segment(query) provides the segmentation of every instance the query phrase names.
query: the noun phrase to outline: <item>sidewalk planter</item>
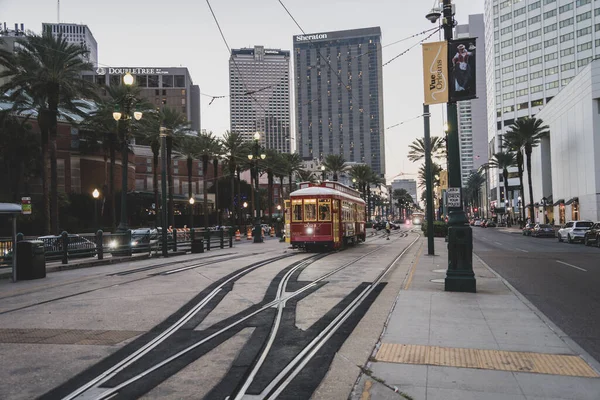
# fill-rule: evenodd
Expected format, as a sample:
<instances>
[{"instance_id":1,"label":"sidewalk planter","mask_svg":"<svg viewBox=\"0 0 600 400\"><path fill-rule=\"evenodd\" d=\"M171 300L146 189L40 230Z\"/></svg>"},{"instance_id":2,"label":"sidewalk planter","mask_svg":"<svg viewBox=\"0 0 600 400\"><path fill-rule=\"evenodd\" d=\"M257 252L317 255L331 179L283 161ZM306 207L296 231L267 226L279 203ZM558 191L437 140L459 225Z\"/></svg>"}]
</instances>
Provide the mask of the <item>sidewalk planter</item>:
<instances>
[{"instance_id":1,"label":"sidewalk planter","mask_svg":"<svg viewBox=\"0 0 600 400\"><path fill-rule=\"evenodd\" d=\"M446 237L448 233L448 226L445 222L441 221L434 221L434 237ZM422 229L424 236L428 236L427 228L427 224L423 224Z\"/></svg>"}]
</instances>

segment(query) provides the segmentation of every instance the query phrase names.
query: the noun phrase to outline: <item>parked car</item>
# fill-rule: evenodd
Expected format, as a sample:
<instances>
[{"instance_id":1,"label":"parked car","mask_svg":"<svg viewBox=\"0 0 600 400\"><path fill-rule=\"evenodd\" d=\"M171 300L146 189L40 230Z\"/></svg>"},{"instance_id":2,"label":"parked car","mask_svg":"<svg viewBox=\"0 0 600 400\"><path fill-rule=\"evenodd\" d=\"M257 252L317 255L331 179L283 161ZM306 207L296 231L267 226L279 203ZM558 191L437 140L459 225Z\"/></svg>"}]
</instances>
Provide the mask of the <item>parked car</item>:
<instances>
[{"instance_id":1,"label":"parked car","mask_svg":"<svg viewBox=\"0 0 600 400\"><path fill-rule=\"evenodd\" d=\"M474 222L473 226L481 227L482 221L478 219L477 218Z\"/></svg>"},{"instance_id":2,"label":"parked car","mask_svg":"<svg viewBox=\"0 0 600 400\"><path fill-rule=\"evenodd\" d=\"M587 247L593 244L600 248L600 222L596 222L591 228L591 229L585 232L584 239L584 243Z\"/></svg>"},{"instance_id":3,"label":"parked car","mask_svg":"<svg viewBox=\"0 0 600 400\"><path fill-rule=\"evenodd\" d=\"M591 229L594 224L592 221L570 221L562 228L557 232L558 241L561 242L565 240L569 243L573 243L577 241L585 242L584 241L585 232Z\"/></svg>"},{"instance_id":4,"label":"parked car","mask_svg":"<svg viewBox=\"0 0 600 400\"><path fill-rule=\"evenodd\" d=\"M552 225L544 224L536 224L532 230L531 231L531 236L536 237L555 237L555 233L553 228Z\"/></svg>"},{"instance_id":5,"label":"parked car","mask_svg":"<svg viewBox=\"0 0 600 400\"><path fill-rule=\"evenodd\" d=\"M159 238L158 230L154 228L141 228L132 230L131 236L131 240L132 252L145 252L149 251L149 246L156 246L158 242Z\"/></svg>"},{"instance_id":6,"label":"parked car","mask_svg":"<svg viewBox=\"0 0 600 400\"><path fill-rule=\"evenodd\" d=\"M522 231L523 235L526 236L531 236L532 231L535 226L535 225L531 223L527 223L529 224L526 224Z\"/></svg>"},{"instance_id":7,"label":"parked car","mask_svg":"<svg viewBox=\"0 0 600 400\"><path fill-rule=\"evenodd\" d=\"M69 257L91 257L96 255L96 246L95 242L77 234L68 234L68 246ZM54 253L56 254L63 251L63 240L61 236L54 236L50 235L38 237L38 240L43 241L45 253Z\"/></svg>"},{"instance_id":8,"label":"parked car","mask_svg":"<svg viewBox=\"0 0 600 400\"><path fill-rule=\"evenodd\" d=\"M486 224L486 227L497 227L497 224L492 220L488 220Z\"/></svg>"}]
</instances>

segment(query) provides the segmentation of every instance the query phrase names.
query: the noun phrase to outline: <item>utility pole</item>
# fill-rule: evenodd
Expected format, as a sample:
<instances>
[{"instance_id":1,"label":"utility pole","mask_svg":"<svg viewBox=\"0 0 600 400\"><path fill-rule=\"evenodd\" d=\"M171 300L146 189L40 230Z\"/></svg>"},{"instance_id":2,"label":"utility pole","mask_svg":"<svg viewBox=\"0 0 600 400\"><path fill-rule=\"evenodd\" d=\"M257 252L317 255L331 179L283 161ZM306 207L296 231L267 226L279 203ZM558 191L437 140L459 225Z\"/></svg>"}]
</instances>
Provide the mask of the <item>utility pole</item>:
<instances>
[{"instance_id":1,"label":"utility pole","mask_svg":"<svg viewBox=\"0 0 600 400\"><path fill-rule=\"evenodd\" d=\"M427 226L428 248L428 255L434 255L434 227L433 186L432 166L431 157L430 119L429 105L425 104L423 106L424 131L425 163L426 196L426 216Z\"/></svg>"},{"instance_id":2,"label":"utility pole","mask_svg":"<svg viewBox=\"0 0 600 400\"><path fill-rule=\"evenodd\" d=\"M161 154L161 186L162 192L161 201L162 205L161 209L162 231L162 253L163 257L168 257L168 246L167 239L168 241L167 230L168 226L167 195L167 173L166 175L167 168L166 145L167 133L165 128L161 123L160 132Z\"/></svg>"},{"instance_id":3,"label":"utility pole","mask_svg":"<svg viewBox=\"0 0 600 400\"><path fill-rule=\"evenodd\" d=\"M458 202L458 206L449 204L448 255L448 267L445 280L445 291L462 292L476 292L476 282L473 271L472 262L472 252L473 246L472 231L465 213L461 206L462 202ZM450 97L447 104L448 126L447 144L448 148L448 188L459 192L462 199L459 143L457 121L457 111L456 102ZM451 0L443 0L443 21L444 39L450 42L453 37L454 20L453 15L453 9ZM454 84L452 79L449 84Z\"/></svg>"}]
</instances>

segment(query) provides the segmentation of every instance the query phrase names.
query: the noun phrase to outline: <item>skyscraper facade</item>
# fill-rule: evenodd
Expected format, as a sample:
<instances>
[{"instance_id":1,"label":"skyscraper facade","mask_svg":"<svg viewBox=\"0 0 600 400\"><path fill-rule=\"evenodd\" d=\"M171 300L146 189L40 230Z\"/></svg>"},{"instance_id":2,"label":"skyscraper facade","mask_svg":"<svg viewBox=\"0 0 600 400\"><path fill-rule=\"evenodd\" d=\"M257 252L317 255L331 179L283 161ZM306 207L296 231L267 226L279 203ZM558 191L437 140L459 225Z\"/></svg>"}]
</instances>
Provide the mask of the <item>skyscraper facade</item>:
<instances>
[{"instance_id":1,"label":"skyscraper facade","mask_svg":"<svg viewBox=\"0 0 600 400\"><path fill-rule=\"evenodd\" d=\"M86 48L89 52L86 61L92 63L94 67L98 67L98 46L95 38L87 25L67 23L43 23L42 28L44 32L48 30L52 33L54 37L61 35L65 38L68 43L78 45Z\"/></svg>"},{"instance_id":2,"label":"skyscraper facade","mask_svg":"<svg viewBox=\"0 0 600 400\"><path fill-rule=\"evenodd\" d=\"M294 36L295 93L296 101L296 131L297 151L305 159L322 159L329 154L342 154L346 161L364 163L370 166L376 174L383 176L385 172L385 156L382 75L381 32L379 27Z\"/></svg>"},{"instance_id":3,"label":"skyscraper facade","mask_svg":"<svg viewBox=\"0 0 600 400\"><path fill-rule=\"evenodd\" d=\"M251 140L255 132L261 133L261 142L265 147L287 153L291 153L290 84L289 76L290 64L290 51L275 49L266 49L262 45L252 48L232 49L229 62L230 104L230 131L240 134L245 140Z\"/></svg>"},{"instance_id":4,"label":"skyscraper facade","mask_svg":"<svg viewBox=\"0 0 600 400\"><path fill-rule=\"evenodd\" d=\"M397 179L391 182L392 190L393 191L401 189L405 189L412 197L415 204L418 204L417 188L417 184L416 180L412 179Z\"/></svg>"},{"instance_id":5,"label":"skyscraper facade","mask_svg":"<svg viewBox=\"0 0 600 400\"><path fill-rule=\"evenodd\" d=\"M592 0L521 0L485 0L485 28L488 107L488 136L490 153L501 151L503 135L516 118L536 115L563 87L571 81L576 74L596 57L600 48L600 5ZM504 202L503 189L499 174L490 174L491 197L493 201ZM509 186L516 187L519 181L513 170L509 170ZM513 201L509 206L515 207L517 203Z\"/></svg>"},{"instance_id":6,"label":"skyscraper facade","mask_svg":"<svg viewBox=\"0 0 600 400\"><path fill-rule=\"evenodd\" d=\"M469 15L468 24L456 26L456 38L472 37L481 39L477 42L476 61L475 66L480 66L477 71L475 84L478 98L458 102L458 130L460 142L461 172L462 183L464 187L470 174L488 162L488 156L487 145L488 144L486 82L485 59L485 42L484 38L485 32L483 14Z\"/></svg>"}]
</instances>

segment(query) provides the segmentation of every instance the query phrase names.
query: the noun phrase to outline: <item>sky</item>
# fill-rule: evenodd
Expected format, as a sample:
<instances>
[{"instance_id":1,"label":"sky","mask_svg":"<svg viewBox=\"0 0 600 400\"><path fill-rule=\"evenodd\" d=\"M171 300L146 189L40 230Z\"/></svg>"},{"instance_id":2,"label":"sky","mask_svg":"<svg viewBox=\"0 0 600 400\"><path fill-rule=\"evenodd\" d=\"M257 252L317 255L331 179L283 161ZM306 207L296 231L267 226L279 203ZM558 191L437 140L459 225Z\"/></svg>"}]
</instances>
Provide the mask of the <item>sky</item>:
<instances>
[{"instance_id":1,"label":"sky","mask_svg":"<svg viewBox=\"0 0 600 400\"><path fill-rule=\"evenodd\" d=\"M172 0L168 1L146 0L60 0L60 22L87 24L97 41L99 64L106 66L151 67L168 67L185 66L204 95L221 96L229 94L228 71L229 52L221 37L206 0ZM434 4L434 0L361 0L282 0L304 31L311 33L379 26L382 31L382 45L395 42L434 27L425 17ZM423 118L415 118L422 114L423 87L421 47L417 46L383 68L383 82L386 161L386 178L389 183L395 178L416 179L419 165L407 159L408 145L417 138L423 136ZM267 48L291 50L293 46L292 36L302 33L277 0L209 0L230 48L239 48L263 45ZM43 22L57 22L57 0L0 0L0 21L14 28L14 23L23 23L26 29L39 33ZM215 99L209 106L211 97L201 95L201 128L221 136L229 127L229 99ZM468 24L468 15L483 13L484 0L455 0L457 24ZM384 63L423 39L426 34L383 48L382 53ZM443 129L443 105L431 106L431 136L441 136ZM429 41L439 40L442 34L436 33Z\"/></svg>"}]
</instances>

